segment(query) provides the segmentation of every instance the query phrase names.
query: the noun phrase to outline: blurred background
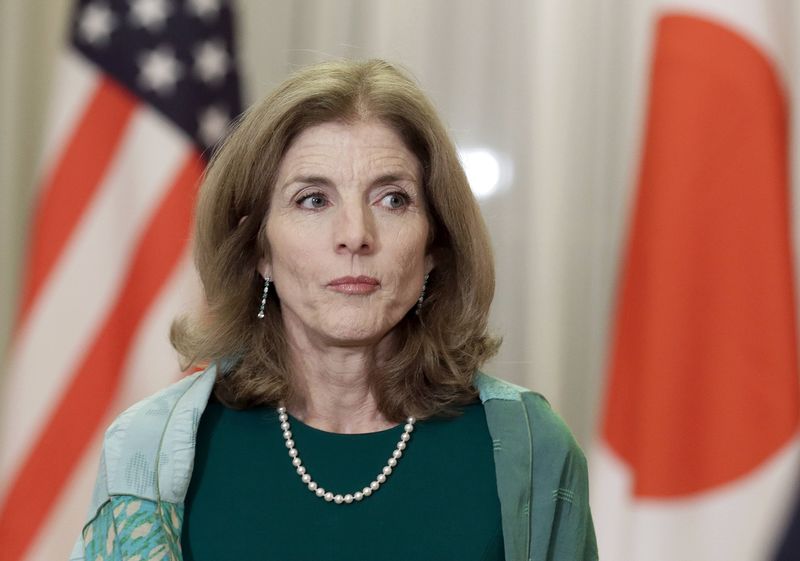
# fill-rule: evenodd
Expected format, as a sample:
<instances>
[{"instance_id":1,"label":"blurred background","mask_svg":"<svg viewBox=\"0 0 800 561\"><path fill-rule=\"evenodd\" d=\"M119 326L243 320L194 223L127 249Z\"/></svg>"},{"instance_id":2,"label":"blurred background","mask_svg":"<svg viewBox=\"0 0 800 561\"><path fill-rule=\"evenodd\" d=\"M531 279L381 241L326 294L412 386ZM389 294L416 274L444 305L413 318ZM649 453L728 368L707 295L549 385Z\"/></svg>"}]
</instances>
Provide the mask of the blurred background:
<instances>
[{"instance_id":1,"label":"blurred background","mask_svg":"<svg viewBox=\"0 0 800 561\"><path fill-rule=\"evenodd\" d=\"M593 504L604 559L772 559L789 525L797 463L796 273L799 209L794 201L792 171L798 162L797 131L800 7L791 1L519 0L481 1L431 0L240 0L232 4L234 54L221 63L225 81L238 78L244 107L263 96L299 66L331 58L384 58L408 69L432 98L457 143L492 236L498 278L491 325L505 343L485 371L543 393L570 426L593 463ZM51 414L70 390L69 379L96 341L105 312L126 309L103 281L103 256L122 271L119 247L99 244L118 235L133 238L150 205L129 194L111 215L103 238L81 245L82 257L70 266L63 255L76 252L83 226L75 226L75 237L37 246L31 240L38 211L40 232L60 227L57 209L87 195L65 193L44 212L40 203L72 128L85 110L100 69L70 42L71 32L95 34L92 46L113 40L123 16L104 30L101 9L130 10L140 28L164 34L174 13L186 9L207 26L228 6L215 0L95 2L1 0L0 9L0 354L2 393L0 491L0 541L16 535L10 559L66 559L88 503L103 426L128 405L176 379L179 370L166 338L170 319L192 301L191 271L184 243L147 300L116 363L121 373L115 383L96 386L106 398L75 453L47 445L48 424L73 422ZM51 275L65 275L83 297L60 298L48 291L49 275L27 305L21 305L33 246L50 253ZM718 315L694 277L722 284L745 271L725 309L744 312ZM688 364L669 380L708 380L682 398L653 405L647 400L672 396L659 364ZM689 401L718 420L738 416L748 426L718 437L702 428L703 414L680 414ZM659 453L699 476L669 487ZM753 231L756 241L714 270L714 248L740 247ZM648 433L649 412L688 419ZM689 239L684 248L697 262L675 260L670 240ZM716 363L714 349L730 347L740 372L731 375L729 357ZM716 186L700 207L692 207L692 193L710 183ZM729 441L712 460L690 451ZM665 301L687 310L659 324ZM35 482L56 470L52 489L39 491ZM737 485L748 487L734 501L717 495ZM96 162L90 157L70 173L90 172ZM665 273L677 272L674 283L649 282ZM721 379L725 395L741 387L737 398L715 397ZM715 203L737 211L714 219ZM724 319L724 324L698 321L694 314ZM740 331L725 328L738 322L759 328ZM133 165L129 189L136 189L139 168ZM51 463L71 453L75 459L53 468ZM688 349L688 358L675 362L668 356ZM686 282L687 290L676 295L667 288ZM90 273L82 279L64 272L73 268ZM660 47L665 48L663 66L655 65ZM617 401L604 396L623 385ZM636 196L649 187L655 195Z\"/></svg>"}]
</instances>

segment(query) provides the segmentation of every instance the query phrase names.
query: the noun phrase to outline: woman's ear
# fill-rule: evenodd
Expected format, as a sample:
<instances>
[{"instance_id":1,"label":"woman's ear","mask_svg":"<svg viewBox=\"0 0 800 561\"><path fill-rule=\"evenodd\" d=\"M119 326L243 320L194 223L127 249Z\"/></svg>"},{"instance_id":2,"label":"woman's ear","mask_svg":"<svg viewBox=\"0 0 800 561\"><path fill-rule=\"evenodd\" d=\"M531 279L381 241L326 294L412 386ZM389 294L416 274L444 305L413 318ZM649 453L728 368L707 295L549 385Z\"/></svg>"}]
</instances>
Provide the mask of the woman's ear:
<instances>
[{"instance_id":1,"label":"woman's ear","mask_svg":"<svg viewBox=\"0 0 800 561\"><path fill-rule=\"evenodd\" d=\"M263 257L259 259L257 269L258 271L264 279L272 277L271 268L271 264L267 257Z\"/></svg>"},{"instance_id":2,"label":"woman's ear","mask_svg":"<svg viewBox=\"0 0 800 561\"><path fill-rule=\"evenodd\" d=\"M268 257L264 256L259 259L257 266L257 270L261 275L264 279L272 277L271 269L271 265L270 261ZM239 224L240 225L247 219L249 215L245 215L240 219Z\"/></svg>"},{"instance_id":3,"label":"woman's ear","mask_svg":"<svg viewBox=\"0 0 800 561\"><path fill-rule=\"evenodd\" d=\"M435 260L432 254L428 253L425 257L425 270L426 274L430 274L430 272L434 269L435 265Z\"/></svg>"}]
</instances>

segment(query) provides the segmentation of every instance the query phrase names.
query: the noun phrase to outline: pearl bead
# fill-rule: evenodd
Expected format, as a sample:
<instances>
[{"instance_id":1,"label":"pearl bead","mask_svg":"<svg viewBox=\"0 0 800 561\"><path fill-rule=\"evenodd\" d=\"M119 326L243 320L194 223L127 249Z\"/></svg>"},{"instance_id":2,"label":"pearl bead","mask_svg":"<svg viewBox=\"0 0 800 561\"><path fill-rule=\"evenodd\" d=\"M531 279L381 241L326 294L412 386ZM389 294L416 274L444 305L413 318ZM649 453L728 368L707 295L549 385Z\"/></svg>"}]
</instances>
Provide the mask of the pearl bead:
<instances>
[{"instance_id":1,"label":"pearl bead","mask_svg":"<svg viewBox=\"0 0 800 561\"><path fill-rule=\"evenodd\" d=\"M336 494L334 497L334 501L336 504L340 504L342 503L344 499L342 495L340 494Z\"/></svg>"},{"instance_id":2,"label":"pearl bead","mask_svg":"<svg viewBox=\"0 0 800 561\"><path fill-rule=\"evenodd\" d=\"M406 448L406 442L400 441L397 445L396 447L397 449L402 451L403 450Z\"/></svg>"},{"instance_id":3,"label":"pearl bead","mask_svg":"<svg viewBox=\"0 0 800 561\"><path fill-rule=\"evenodd\" d=\"M387 476L391 474L392 472L392 467L391 467L387 465L387 466L384 467L382 471L383 475Z\"/></svg>"},{"instance_id":4,"label":"pearl bead","mask_svg":"<svg viewBox=\"0 0 800 561\"><path fill-rule=\"evenodd\" d=\"M319 497L323 497L325 494L325 489L321 487L317 487L314 491L315 491L315 494Z\"/></svg>"},{"instance_id":5,"label":"pearl bead","mask_svg":"<svg viewBox=\"0 0 800 561\"><path fill-rule=\"evenodd\" d=\"M279 414L279 419L282 423L288 421L288 415L284 414L286 413L283 413Z\"/></svg>"},{"instance_id":6,"label":"pearl bead","mask_svg":"<svg viewBox=\"0 0 800 561\"><path fill-rule=\"evenodd\" d=\"M369 488L373 491L375 491L379 489L380 485L381 484L377 481L372 481L369 486Z\"/></svg>"},{"instance_id":7,"label":"pearl bead","mask_svg":"<svg viewBox=\"0 0 800 561\"><path fill-rule=\"evenodd\" d=\"M404 433L401 434L401 437L400 437L403 442L408 442L408 441L410 438L410 434L404 432Z\"/></svg>"},{"instance_id":8,"label":"pearl bead","mask_svg":"<svg viewBox=\"0 0 800 561\"><path fill-rule=\"evenodd\" d=\"M353 498L356 501L360 501L363 499L364 495L361 491L354 493Z\"/></svg>"},{"instance_id":9,"label":"pearl bead","mask_svg":"<svg viewBox=\"0 0 800 561\"><path fill-rule=\"evenodd\" d=\"M293 448L295 443L292 439L289 439L285 441L285 444L286 448Z\"/></svg>"},{"instance_id":10,"label":"pearl bead","mask_svg":"<svg viewBox=\"0 0 800 561\"><path fill-rule=\"evenodd\" d=\"M410 415L407 419L407 423L410 424L414 424L416 421L415 417L411 416Z\"/></svg>"},{"instance_id":11,"label":"pearl bead","mask_svg":"<svg viewBox=\"0 0 800 561\"><path fill-rule=\"evenodd\" d=\"M369 487L365 487L362 491L363 496L366 497L370 496L372 494L372 490L371 487L367 486Z\"/></svg>"},{"instance_id":12,"label":"pearl bead","mask_svg":"<svg viewBox=\"0 0 800 561\"><path fill-rule=\"evenodd\" d=\"M294 458L298 456L298 451L296 450L298 449L292 448L288 451L289 456L293 458Z\"/></svg>"},{"instance_id":13,"label":"pearl bead","mask_svg":"<svg viewBox=\"0 0 800 561\"><path fill-rule=\"evenodd\" d=\"M318 484L313 481L309 481L307 486L310 491L316 491L318 488Z\"/></svg>"},{"instance_id":14,"label":"pearl bead","mask_svg":"<svg viewBox=\"0 0 800 561\"><path fill-rule=\"evenodd\" d=\"M403 453L401 450L394 450L392 454L392 459L396 459L394 460L401 458Z\"/></svg>"},{"instance_id":15,"label":"pearl bead","mask_svg":"<svg viewBox=\"0 0 800 561\"><path fill-rule=\"evenodd\" d=\"M305 467L301 465L302 466L298 466L296 470L297 474L302 476L306 472L306 468Z\"/></svg>"},{"instance_id":16,"label":"pearl bead","mask_svg":"<svg viewBox=\"0 0 800 561\"><path fill-rule=\"evenodd\" d=\"M393 457L388 460L388 465L391 467L395 467L397 464L397 459Z\"/></svg>"},{"instance_id":17,"label":"pearl bead","mask_svg":"<svg viewBox=\"0 0 800 561\"><path fill-rule=\"evenodd\" d=\"M376 477L376 481L381 484L386 482L386 476L382 473Z\"/></svg>"},{"instance_id":18,"label":"pearl bead","mask_svg":"<svg viewBox=\"0 0 800 561\"><path fill-rule=\"evenodd\" d=\"M290 424L289 423L284 421L280 425L281 430L285 431L289 430L290 426Z\"/></svg>"},{"instance_id":19,"label":"pearl bead","mask_svg":"<svg viewBox=\"0 0 800 561\"><path fill-rule=\"evenodd\" d=\"M286 408L284 406L280 406L277 408L277 412L280 414L284 414L286 412Z\"/></svg>"},{"instance_id":20,"label":"pearl bead","mask_svg":"<svg viewBox=\"0 0 800 561\"><path fill-rule=\"evenodd\" d=\"M288 440L292 438L292 434L290 430L285 430L283 433L283 435L284 439Z\"/></svg>"},{"instance_id":21,"label":"pearl bead","mask_svg":"<svg viewBox=\"0 0 800 561\"><path fill-rule=\"evenodd\" d=\"M344 497L344 502L348 504L352 503L354 498L353 495L349 494L346 494Z\"/></svg>"},{"instance_id":22,"label":"pearl bead","mask_svg":"<svg viewBox=\"0 0 800 561\"><path fill-rule=\"evenodd\" d=\"M308 483L312 480L311 479L310 475L306 473L301 476L301 481L302 479L303 483Z\"/></svg>"},{"instance_id":23,"label":"pearl bead","mask_svg":"<svg viewBox=\"0 0 800 561\"><path fill-rule=\"evenodd\" d=\"M298 467L300 466L302 462L300 458L298 457L294 457L292 460L292 465L296 467Z\"/></svg>"},{"instance_id":24,"label":"pearl bead","mask_svg":"<svg viewBox=\"0 0 800 561\"><path fill-rule=\"evenodd\" d=\"M407 423L404 427L404 431L407 433L411 433L414 429L414 425L410 423Z\"/></svg>"},{"instance_id":25,"label":"pearl bead","mask_svg":"<svg viewBox=\"0 0 800 561\"><path fill-rule=\"evenodd\" d=\"M334 498L333 493L329 492L325 492L324 496L324 500L328 502L331 502L333 499Z\"/></svg>"}]
</instances>

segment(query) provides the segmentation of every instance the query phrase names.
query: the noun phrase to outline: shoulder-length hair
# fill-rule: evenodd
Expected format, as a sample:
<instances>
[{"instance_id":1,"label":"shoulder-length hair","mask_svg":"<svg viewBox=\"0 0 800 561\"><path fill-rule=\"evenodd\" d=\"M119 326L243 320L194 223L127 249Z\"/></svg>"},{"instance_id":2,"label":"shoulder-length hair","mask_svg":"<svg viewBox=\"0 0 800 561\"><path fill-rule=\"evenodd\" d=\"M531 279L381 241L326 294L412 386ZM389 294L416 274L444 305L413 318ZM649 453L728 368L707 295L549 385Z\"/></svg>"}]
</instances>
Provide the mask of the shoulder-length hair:
<instances>
[{"instance_id":1,"label":"shoulder-length hair","mask_svg":"<svg viewBox=\"0 0 800 561\"><path fill-rule=\"evenodd\" d=\"M228 366L215 385L216 397L233 408L273 405L293 397L291 366L278 297L271 290L263 319L256 318L264 283L256 270L259 259L270 254L265 229L278 167L288 147L301 131L321 123L376 119L395 130L421 162L431 233L429 249L436 259L419 316L412 310L393 328L396 344L390 357L377 365L369 380L383 415L396 422L411 414L420 418L454 413L457 406L475 399L474 372L497 351L500 342L487 333L488 314L494 290L493 258L487 230L458 158L455 147L429 100L408 75L382 60L326 62L301 69L246 112L211 160L200 189L194 232L194 257L207 300L202 312L177 318L171 329L171 342L189 366L223 360Z\"/></svg>"}]
</instances>

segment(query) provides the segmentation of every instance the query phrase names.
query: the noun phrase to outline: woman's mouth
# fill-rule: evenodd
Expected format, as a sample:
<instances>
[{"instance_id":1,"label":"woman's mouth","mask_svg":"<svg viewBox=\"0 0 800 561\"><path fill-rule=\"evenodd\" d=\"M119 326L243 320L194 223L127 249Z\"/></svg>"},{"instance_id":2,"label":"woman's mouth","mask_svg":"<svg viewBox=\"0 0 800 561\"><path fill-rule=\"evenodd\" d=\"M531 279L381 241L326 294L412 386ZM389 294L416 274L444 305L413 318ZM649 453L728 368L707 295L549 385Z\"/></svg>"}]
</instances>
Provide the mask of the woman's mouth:
<instances>
[{"instance_id":1,"label":"woman's mouth","mask_svg":"<svg viewBox=\"0 0 800 561\"><path fill-rule=\"evenodd\" d=\"M379 289L380 285L378 280L372 277L366 276L360 276L356 277L350 276L346 276L332 280L328 283L328 287L335 291L347 294L369 294Z\"/></svg>"}]
</instances>

